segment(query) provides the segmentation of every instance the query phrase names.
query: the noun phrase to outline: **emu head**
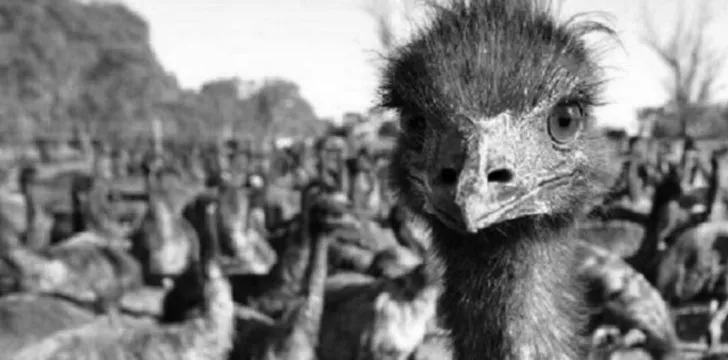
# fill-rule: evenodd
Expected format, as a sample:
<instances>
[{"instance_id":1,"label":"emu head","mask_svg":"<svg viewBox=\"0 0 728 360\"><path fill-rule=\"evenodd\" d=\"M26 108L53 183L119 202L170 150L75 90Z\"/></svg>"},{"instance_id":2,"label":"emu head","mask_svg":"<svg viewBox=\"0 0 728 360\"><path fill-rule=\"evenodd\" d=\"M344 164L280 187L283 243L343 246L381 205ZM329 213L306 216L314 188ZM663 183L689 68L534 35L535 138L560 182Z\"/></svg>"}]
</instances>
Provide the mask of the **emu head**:
<instances>
[{"instance_id":1,"label":"emu head","mask_svg":"<svg viewBox=\"0 0 728 360\"><path fill-rule=\"evenodd\" d=\"M605 184L604 172L596 160L602 153L598 134L593 131L594 109L599 103L603 80L594 56L581 36L594 30L609 30L595 23L555 23L546 6L530 0L484 0L480 1L456 1L448 7L437 8L434 23L393 54L385 71L381 90L383 106L399 113L401 131L391 167L393 185L406 205L415 213L457 231L475 233L494 224L525 217L552 214L571 214Z\"/></svg>"},{"instance_id":2,"label":"emu head","mask_svg":"<svg viewBox=\"0 0 728 360\"><path fill-rule=\"evenodd\" d=\"M346 195L328 184L316 181L308 185L302 192L302 212L306 212L309 231L316 233L326 233L342 229L355 229L358 225L358 221L353 214L353 210L350 201Z\"/></svg>"},{"instance_id":3,"label":"emu head","mask_svg":"<svg viewBox=\"0 0 728 360\"><path fill-rule=\"evenodd\" d=\"M221 232L220 237L222 251L230 251L239 264L238 271L244 273L266 274L277 261L277 255L263 234L260 234L250 227L251 194L247 189L224 181L219 188L219 194L217 210L217 224Z\"/></svg>"},{"instance_id":4,"label":"emu head","mask_svg":"<svg viewBox=\"0 0 728 360\"><path fill-rule=\"evenodd\" d=\"M347 145L344 139L338 136L328 136L321 139L316 145L318 161L319 176L326 181L333 181L338 182L334 185L340 186L341 178L345 170L342 165L347 156ZM330 179L333 175L337 179Z\"/></svg>"}]
</instances>

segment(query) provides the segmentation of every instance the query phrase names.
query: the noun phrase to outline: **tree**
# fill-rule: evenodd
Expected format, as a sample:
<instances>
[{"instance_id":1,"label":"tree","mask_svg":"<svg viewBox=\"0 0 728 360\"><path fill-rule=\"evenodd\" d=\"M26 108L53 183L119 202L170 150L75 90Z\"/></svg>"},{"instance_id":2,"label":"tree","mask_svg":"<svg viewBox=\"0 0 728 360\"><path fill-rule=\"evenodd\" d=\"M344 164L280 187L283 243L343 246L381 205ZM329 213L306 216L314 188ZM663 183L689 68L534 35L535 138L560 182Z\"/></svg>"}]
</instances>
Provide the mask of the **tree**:
<instances>
[{"instance_id":1,"label":"tree","mask_svg":"<svg viewBox=\"0 0 728 360\"><path fill-rule=\"evenodd\" d=\"M217 122L216 126L222 134L233 134L236 128L236 123L240 120L241 114L239 103L239 94L238 89L240 84L240 80L236 78L229 78L225 79L219 79L210 81L202 85L200 93L205 101L209 101L214 109L216 114L215 119Z\"/></svg>"},{"instance_id":2,"label":"tree","mask_svg":"<svg viewBox=\"0 0 728 360\"><path fill-rule=\"evenodd\" d=\"M301 96L299 87L296 83L283 79L267 79L257 91L245 101L248 110L251 118L255 119L251 133L261 132L265 136L276 134L288 136L312 135L322 133L326 125L318 119L310 103Z\"/></svg>"},{"instance_id":3,"label":"tree","mask_svg":"<svg viewBox=\"0 0 728 360\"><path fill-rule=\"evenodd\" d=\"M725 46L715 46L708 37L710 29L718 20L715 2L710 0L689 1L692 13L686 9L686 1L676 1L678 15L671 30L666 37L661 35L651 16L650 10L644 2L645 31L642 37L644 42L670 72L663 85L669 97L668 104L675 111L680 131L683 136L688 133L688 124L691 120L691 108L701 107L716 101L726 88L726 68L728 57Z\"/></svg>"},{"instance_id":4,"label":"tree","mask_svg":"<svg viewBox=\"0 0 728 360\"><path fill-rule=\"evenodd\" d=\"M215 79L206 83L197 91L181 89L175 77L166 71L159 62L150 44L149 26L143 18L122 4L92 1L84 3L73 0L0 0L0 126L0 130L7 138L16 139L18 134L31 135L41 129L55 134L75 128L103 137L126 137L149 136L150 120L157 119L163 123L166 136L200 139L236 132L243 132L259 138L280 133L288 135L312 134L322 127L311 106L300 94L298 84L282 79L272 79L255 88L236 78Z\"/></svg>"},{"instance_id":5,"label":"tree","mask_svg":"<svg viewBox=\"0 0 728 360\"><path fill-rule=\"evenodd\" d=\"M69 0L0 0L0 45L4 49L0 59L0 94L4 99L0 111L48 131L55 132L70 128L72 123L82 123L86 129L98 133L114 128L124 128L118 122L127 124L139 120L146 121L156 103L179 91L174 77L167 74L158 62L149 42L149 29L146 21L123 5L111 3L84 4Z\"/></svg>"},{"instance_id":6,"label":"tree","mask_svg":"<svg viewBox=\"0 0 728 360\"><path fill-rule=\"evenodd\" d=\"M381 50L386 54L390 52L396 47L397 39L397 32L396 25L397 15L402 13L411 14L415 11L413 0L366 0L365 5L365 11L369 14L375 22L375 29Z\"/></svg>"},{"instance_id":7,"label":"tree","mask_svg":"<svg viewBox=\"0 0 728 360\"><path fill-rule=\"evenodd\" d=\"M377 38L383 51L388 52L394 48L395 38L395 32L391 16L393 11L392 10L393 6L391 0L375 0L369 2L369 6L366 9L369 14L373 18L376 23Z\"/></svg>"}]
</instances>

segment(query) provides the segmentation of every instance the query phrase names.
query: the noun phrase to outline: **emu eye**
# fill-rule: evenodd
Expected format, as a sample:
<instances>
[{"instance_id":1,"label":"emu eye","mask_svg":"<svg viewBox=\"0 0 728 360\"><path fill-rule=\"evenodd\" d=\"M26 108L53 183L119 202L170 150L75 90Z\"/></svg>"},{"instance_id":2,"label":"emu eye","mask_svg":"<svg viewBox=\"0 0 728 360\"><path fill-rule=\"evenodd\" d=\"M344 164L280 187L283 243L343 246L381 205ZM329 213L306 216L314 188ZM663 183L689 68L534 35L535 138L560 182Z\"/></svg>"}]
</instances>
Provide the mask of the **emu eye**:
<instances>
[{"instance_id":1,"label":"emu eye","mask_svg":"<svg viewBox=\"0 0 728 360\"><path fill-rule=\"evenodd\" d=\"M563 144L573 139L582 127L583 117L582 109L577 105L557 105L552 111L548 119L548 130L550 135L555 142Z\"/></svg>"},{"instance_id":2,"label":"emu eye","mask_svg":"<svg viewBox=\"0 0 728 360\"><path fill-rule=\"evenodd\" d=\"M423 148L424 144L424 139L426 127L426 122L424 118L420 116L402 116L400 125L404 135L411 148L418 150Z\"/></svg>"}]
</instances>

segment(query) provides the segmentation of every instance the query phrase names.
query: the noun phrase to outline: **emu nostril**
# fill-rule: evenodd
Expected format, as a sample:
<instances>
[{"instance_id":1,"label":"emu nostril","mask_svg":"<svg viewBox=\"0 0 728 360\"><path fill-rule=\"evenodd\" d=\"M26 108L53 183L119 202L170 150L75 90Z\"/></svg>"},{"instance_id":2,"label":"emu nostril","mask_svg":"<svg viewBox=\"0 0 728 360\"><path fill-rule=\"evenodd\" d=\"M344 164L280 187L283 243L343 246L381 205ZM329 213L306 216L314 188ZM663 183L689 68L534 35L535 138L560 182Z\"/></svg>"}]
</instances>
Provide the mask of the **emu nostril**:
<instances>
[{"instance_id":1,"label":"emu nostril","mask_svg":"<svg viewBox=\"0 0 728 360\"><path fill-rule=\"evenodd\" d=\"M505 183L510 182L513 178L513 172L507 169L497 169L488 173L487 178L488 182L496 182Z\"/></svg>"},{"instance_id":2,"label":"emu nostril","mask_svg":"<svg viewBox=\"0 0 728 360\"><path fill-rule=\"evenodd\" d=\"M458 178L458 173L455 169L451 168L445 168L441 170L439 177L440 182L445 185L451 185L455 184Z\"/></svg>"}]
</instances>

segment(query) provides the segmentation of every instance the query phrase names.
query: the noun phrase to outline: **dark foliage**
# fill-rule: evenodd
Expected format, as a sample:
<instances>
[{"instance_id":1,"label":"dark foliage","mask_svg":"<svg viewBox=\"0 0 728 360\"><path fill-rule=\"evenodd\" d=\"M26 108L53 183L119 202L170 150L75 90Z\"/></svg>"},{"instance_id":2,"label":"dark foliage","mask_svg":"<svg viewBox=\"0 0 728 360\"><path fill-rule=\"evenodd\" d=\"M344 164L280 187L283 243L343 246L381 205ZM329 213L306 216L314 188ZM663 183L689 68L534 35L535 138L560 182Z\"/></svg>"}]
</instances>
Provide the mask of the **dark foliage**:
<instances>
[{"instance_id":1,"label":"dark foliage","mask_svg":"<svg viewBox=\"0 0 728 360\"><path fill-rule=\"evenodd\" d=\"M8 139L27 138L36 132L68 133L74 124L99 136L149 134L151 117L162 119L166 136L205 135L213 136L234 131L255 136L272 133L295 134L315 134L323 129L309 103L302 98L295 83L278 79L266 81L251 94L239 94L240 81L236 79L218 79L204 84L199 92L180 89L175 76L167 72L159 62L150 44L149 27L144 19L123 5L110 3L96 3L84 4L70 0L5 0L0 3L0 100L1 131Z\"/></svg>"}]
</instances>

